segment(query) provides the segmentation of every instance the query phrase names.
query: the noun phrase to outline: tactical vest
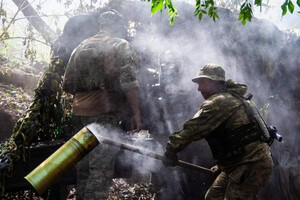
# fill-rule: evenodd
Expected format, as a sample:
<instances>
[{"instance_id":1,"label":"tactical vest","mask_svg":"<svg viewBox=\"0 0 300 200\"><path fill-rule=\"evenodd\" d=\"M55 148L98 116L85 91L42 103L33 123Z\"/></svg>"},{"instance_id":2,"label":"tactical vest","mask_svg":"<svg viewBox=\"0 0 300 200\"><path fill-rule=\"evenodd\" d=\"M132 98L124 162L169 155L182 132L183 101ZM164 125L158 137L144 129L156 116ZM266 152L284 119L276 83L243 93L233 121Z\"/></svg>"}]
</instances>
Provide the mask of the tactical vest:
<instances>
[{"instance_id":1,"label":"tactical vest","mask_svg":"<svg viewBox=\"0 0 300 200\"><path fill-rule=\"evenodd\" d=\"M119 76L119 72L117 67L116 54L116 50L113 45L105 43L110 39L102 37L101 38L96 35L80 44L74 51L71 57L65 73L63 85L63 89L68 92L72 94L79 92L84 92L96 90L110 90L114 92L120 91Z\"/></svg>"},{"instance_id":2,"label":"tactical vest","mask_svg":"<svg viewBox=\"0 0 300 200\"><path fill-rule=\"evenodd\" d=\"M214 133L210 135L205 138L210 146L214 159L218 161L218 163L224 163L229 162L236 161L241 159L244 153L244 147L249 144L253 142L258 141L268 142L269 138L269 133L266 127L253 102L245 99L241 96L233 95L241 101L241 104L236 108L234 110L231 116L220 125ZM225 126L229 119L234 116L237 111L242 108L244 107L249 120L249 123L240 127L235 130L226 130Z\"/></svg>"}]
</instances>

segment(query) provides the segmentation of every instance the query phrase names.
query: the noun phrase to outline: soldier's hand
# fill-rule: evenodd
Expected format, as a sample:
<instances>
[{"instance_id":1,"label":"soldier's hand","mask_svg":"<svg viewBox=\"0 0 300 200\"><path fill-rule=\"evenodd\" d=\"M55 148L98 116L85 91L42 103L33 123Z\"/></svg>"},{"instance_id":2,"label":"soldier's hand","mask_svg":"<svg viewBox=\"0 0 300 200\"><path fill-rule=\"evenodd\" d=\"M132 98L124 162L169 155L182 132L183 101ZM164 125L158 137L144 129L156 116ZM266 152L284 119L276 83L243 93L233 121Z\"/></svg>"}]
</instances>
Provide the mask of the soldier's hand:
<instances>
[{"instance_id":1,"label":"soldier's hand","mask_svg":"<svg viewBox=\"0 0 300 200\"><path fill-rule=\"evenodd\" d=\"M212 169L209 169L213 172L215 172L219 171L219 167L216 165L210 168Z\"/></svg>"},{"instance_id":2,"label":"soldier's hand","mask_svg":"<svg viewBox=\"0 0 300 200\"><path fill-rule=\"evenodd\" d=\"M140 115L134 115L131 121L131 130L133 130L129 132L133 133L136 133L140 131L141 129L141 122Z\"/></svg>"},{"instance_id":3,"label":"soldier's hand","mask_svg":"<svg viewBox=\"0 0 300 200\"><path fill-rule=\"evenodd\" d=\"M221 172L221 171L217 165L214 166L210 168L212 169L210 169L213 173L214 177L217 177Z\"/></svg>"},{"instance_id":4,"label":"soldier's hand","mask_svg":"<svg viewBox=\"0 0 300 200\"><path fill-rule=\"evenodd\" d=\"M163 164L166 166L171 166L173 167L177 165L178 163L178 158L177 153L174 153L176 152L166 150L164 153L165 159L164 161L163 159Z\"/></svg>"}]
</instances>

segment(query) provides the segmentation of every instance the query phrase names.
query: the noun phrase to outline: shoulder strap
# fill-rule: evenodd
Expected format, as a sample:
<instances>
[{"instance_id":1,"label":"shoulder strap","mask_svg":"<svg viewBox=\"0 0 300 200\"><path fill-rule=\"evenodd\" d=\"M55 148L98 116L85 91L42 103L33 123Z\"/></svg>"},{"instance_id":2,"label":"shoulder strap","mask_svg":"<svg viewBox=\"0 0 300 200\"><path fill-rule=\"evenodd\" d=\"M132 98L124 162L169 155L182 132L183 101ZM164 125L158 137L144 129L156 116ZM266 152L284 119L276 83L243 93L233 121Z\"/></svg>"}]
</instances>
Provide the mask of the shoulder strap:
<instances>
[{"instance_id":1,"label":"shoulder strap","mask_svg":"<svg viewBox=\"0 0 300 200\"><path fill-rule=\"evenodd\" d=\"M248 95L249 96L245 98L245 97L229 92L232 95L241 101L245 109L245 111L250 121L254 122L260 131L262 137L261 137L263 142L269 143L271 142L271 138L269 132L267 128L267 124L265 122L263 118L260 114L255 105L251 105L251 103L250 99L251 99L253 95L252 94Z\"/></svg>"}]
</instances>

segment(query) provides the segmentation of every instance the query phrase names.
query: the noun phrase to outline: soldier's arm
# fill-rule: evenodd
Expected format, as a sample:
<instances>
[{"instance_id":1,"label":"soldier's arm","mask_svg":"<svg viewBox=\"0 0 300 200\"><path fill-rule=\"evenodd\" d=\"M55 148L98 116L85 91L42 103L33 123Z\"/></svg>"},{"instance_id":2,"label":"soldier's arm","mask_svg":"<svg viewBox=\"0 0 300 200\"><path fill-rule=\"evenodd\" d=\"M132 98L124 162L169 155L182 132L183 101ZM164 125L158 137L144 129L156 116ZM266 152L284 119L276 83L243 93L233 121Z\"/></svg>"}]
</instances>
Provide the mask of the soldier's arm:
<instances>
[{"instance_id":1,"label":"soldier's arm","mask_svg":"<svg viewBox=\"0 0 300 200\"><path fill-rule=\"evenodd\" d=\"M125 42L120 46L119 50L118 55L120 70L120 83L121 87L124 92L133 112L133 117L135 124L134 130L132 131L139 131L141 128L141 121L139 103L139 85L137 79L136 73L137 67L137 60L135 52L129 44L129 43Z\"/></svg>"},{"instance_id":2,"label":"soldier's arm","mask_svg":"<svg viewBox=\"0 0 300 200\"><path fill-rule=\"evenodd\" d=\"M213 132L227 117L223 110L221 106L219 106L216 102L212 101L205 101L199 110L194 117L194 118L189 120L185 122L182 130L174 133L170 135L169 140L167 146L167 150L175 152L179 152L192 142L199 140L207 136Z\"/></svg>"},{"instance_id":3,"label":"soldier's arm","mask_svg":"<svg viewBox=\"0 0 300 200\"><path fill-rule=\"evenodd\" d=\"M126 96L133 112L133 117L135 124L134 130L132 131L136 132L140 131L141 127L141 119L140 115L139 100L139 91L137 87L134 87L125 93Z\"/></svg>"}]
</instances>

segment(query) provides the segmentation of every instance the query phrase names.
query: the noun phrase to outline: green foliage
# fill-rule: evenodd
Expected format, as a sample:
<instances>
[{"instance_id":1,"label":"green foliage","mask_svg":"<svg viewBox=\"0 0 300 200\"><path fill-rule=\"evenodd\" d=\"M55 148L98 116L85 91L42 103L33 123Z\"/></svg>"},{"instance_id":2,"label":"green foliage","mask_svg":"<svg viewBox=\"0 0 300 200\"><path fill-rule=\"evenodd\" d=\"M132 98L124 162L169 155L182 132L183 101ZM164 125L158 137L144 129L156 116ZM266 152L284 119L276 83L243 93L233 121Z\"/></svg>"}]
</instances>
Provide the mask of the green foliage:
<instances>
[{"instance_id":1,"label":"green foliage","mask_svg":"<svg viewBox=\"0 0 300 200\"><path fill-rule=\"evenodd\" d=\"M253 15L252 8L251 4L247 1L243 4L242 5L240 10L239 19L239 21L240 19L242 23L244 26L247 22L248 21L250 22L252 18Z\"/></svg>"},{"instance_id":2,"label":"green foliage","mask_svg":"<svg viewBox=\"0 0 300 200\"><path fill-rule=\"evenodd\" d=\"M168 9L168 13L170 21L170 25L173 25L175 18L177 18L178 14L177 11L172 4L171 0L165 0L165 8L167 5Z\"/></svg>"},{"instance_id":3,"label":"green foliage","mask_svg":"<svg viewBox=\"0 0 300 200\"><path fill-rule=\"evenodd\" d=\"M212 0L206 0L202 3L201 4L201 0L196 0L196 8L194 13L196 17L197 15L198 17L198 19L201 20L204 14L209 14L207 15L213 19L215 22L219 17L216 11L217 9L214 5L214 1Z\"/></svg>"},{"instance_id":4,"label":"green foliage","mask_svg":"<svg viewBox=\"0 0 300 200\"><path fill-rule=\"evenodd\" d=\"M206 13L214 21L216 21L219 17L216 11L217 9L215 6L215 0L195 0L196 2L194 14L198 17L200 21ZM174 19L178 16L176 8L172 5L171 0L151 0L151 15L155 14L157 11L161 11L163 7L169 9L168 13L170 17L170 25L173 25ZM248 21L250 22L251 21L253 17L252 6L249 0L245 0L243 4L241 5L240 9L239 18L238 18L242 23L244 26ZM285 0L281 7L282 11L282 16L286 14L288 12L293 13L295 8L294 3L290 0ZM253 4L260 7L261 10L263 4L261 0L255 0ZM299 8L300 6L300 0L297 0L297 4ZM146 1L150 2L150 0L143 0L141 1Z\"/></svg>"},{"instance_id":5,"label":"green foliage","mask_svg":"<svg viewBox=\"0 0 300 200\"><path fill-rule=\"evenodd\" d=\"M255 5L260 7L260 11L262 11L262 0L255 0L254 5L255 3Z\"/></svg>"},{"instance_id":6,"label":"green foliage","mask_svg":"<svg viewBox=\"0 0 300 200\"><path fill-rule=\"evenodd\" d=\"M157 12L160 11L162 11L163 7L164 9L168 8L168 13L170 22L170 26L171 24L172 26L175 19L178 15L177 11L173 5L171 0L152 0L151 3L151 16ZM149 3L150 0L148 0Z\"/></svg>"},{"instance_id":7,"label":"green foliage","mask_svg":"<svg viewBox=\"0 0 300 200\"><path fill-rule=\"evenodd\" d=\"M262 0L255 0L254 4L258 6L262 6Z\"/></svg>"},{"instance_id":8,"label":"green foliage","mask_svg":"<svg viewBox=\"0 0 300 200\"><path fill-rule=\"evenodd\" d=\"M158 11L161 11L163 7L163 0L152 0L151 5L151 16Z\"/></svg>"},{"instance_id":9,"label":"green foliage","mask_svg":"<svg viewBox=\"0 0 300 200\"><path fill-rule=\"evenodd\" d=\"M282 5L281 7L282 11L282 16L284 16L287 12L288 11L292 14L294 10L294 5L292 1L290 0L286 0ZM297 0L297 4L300 8L300 0Z\"/></svg>"},{"instance_id":10,"label":"green foliage","mask_svg":"<svg viewBox=\"0 0 300 200\"><path fill-rule=\"evenodd\" d=\"M288 6L288 10L289 8L290 13L293 13L294 9L294 5L291 0L290 2L289 0Z\"/></svg>"}]
</instances>

